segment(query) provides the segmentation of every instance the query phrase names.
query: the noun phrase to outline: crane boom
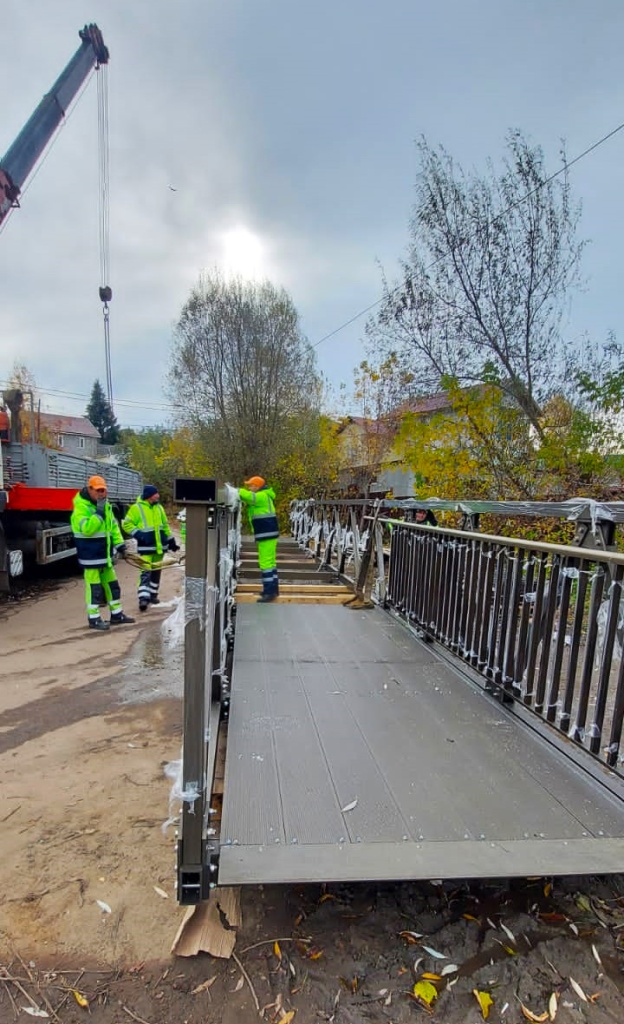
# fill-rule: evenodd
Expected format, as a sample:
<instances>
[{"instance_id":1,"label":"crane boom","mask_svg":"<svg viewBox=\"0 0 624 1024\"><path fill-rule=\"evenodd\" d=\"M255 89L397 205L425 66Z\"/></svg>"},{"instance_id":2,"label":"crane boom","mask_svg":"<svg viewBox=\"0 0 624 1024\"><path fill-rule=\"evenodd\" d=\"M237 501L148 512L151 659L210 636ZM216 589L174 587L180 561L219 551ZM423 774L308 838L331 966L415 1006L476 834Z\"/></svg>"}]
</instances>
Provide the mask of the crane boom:
<instances>
[{"instance_id":1,"label":"crane boom","mask_svg":"<svg viewBox=\"0 0 624 1024\"><path fill-rule=\"evenodd\" d=\"M63 119L68 108L88 75L96 66L108 63L109 53L99 29L96 24L88 24L80 31L81 45L49 91L43 98L32 115L0 162L0 225L6 217L12 207L19 205L19 196L29 175L39 160Z\"/></svg>"}]
</instances>

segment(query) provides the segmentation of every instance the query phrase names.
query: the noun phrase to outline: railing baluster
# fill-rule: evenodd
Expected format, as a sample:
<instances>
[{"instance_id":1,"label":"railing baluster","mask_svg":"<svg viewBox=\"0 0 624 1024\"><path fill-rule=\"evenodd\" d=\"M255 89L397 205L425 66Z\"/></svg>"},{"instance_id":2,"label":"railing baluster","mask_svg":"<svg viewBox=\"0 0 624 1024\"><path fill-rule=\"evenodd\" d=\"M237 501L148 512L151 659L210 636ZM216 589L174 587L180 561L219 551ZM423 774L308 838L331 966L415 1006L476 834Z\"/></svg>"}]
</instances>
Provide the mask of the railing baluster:
<instances>
[{"instance_id":1,"label":"railing baluster","mask_svg":"<svg viewBox=\"0 0 624 1024\"><path fill-rule=\"evenodd\" d=\"M609 591L609 601L607 619L601 654L600 667L593 723L590 730L590 739L589 748L591 753L596 754L600 751L609 686L614 647L618 623L622 590L622 579L624 572L623 566L617 566L614 575Z\"/></svg>"},{"instance_id":2,"label":"railing baluster","mask_svg":"<svg viewBox=\"0 0 624 1024\"><path fill-rule=\"evenodd\" d=\"M533 699L537 653L541 639L540 627L547 566L547 554L541 553L538 557L538 574L528 639L528 655L526 669L526 686L523 699L525 704L529 705L533 703Z\"/></svg>"},{"instance_id":3,"label":"railing baluster","mask_svg":"<svg viewBox=\"0 0 624 1024\"><path fill-rule=\"evenodd\" d=\"M538 675L535 702L535 712L543 714L548 669L551 653L553 626L559 595L560 562L556 557L551 563L551 572L549 581L545 612L540 623L540 631L542 638L542 647Z\"/></svg>"},{"instance_id":4,"label":"railing baluster","mask_svg":"<svg viewBox=\"0 0 624 1024\"><path fill-rule=\"evenodd\" d=\"M549 689L546 717L549 722L556 722L557 708L559 696L563 659L566 643L569 608L572 585L572 578L569 571L570 567L567 559L562 570L562 577L563 581L560 602L555 653L550 690Z\"/></svg>"},{"instance_id":5,"label":"railing baluster","mask_svg":"<svg viewBox=\"0 0 624 1024\"><path fill-rule=\"evenodd\" d=\"M582 672L578 706L574 728L571 738L578 742L584 742L588 708L590 696L594 661L598 629L597 614L601 604L604 587L605 576L601 566L593 576L590 594L590 604L585 645L585 653Z\"/></svg>"}]
</instances>

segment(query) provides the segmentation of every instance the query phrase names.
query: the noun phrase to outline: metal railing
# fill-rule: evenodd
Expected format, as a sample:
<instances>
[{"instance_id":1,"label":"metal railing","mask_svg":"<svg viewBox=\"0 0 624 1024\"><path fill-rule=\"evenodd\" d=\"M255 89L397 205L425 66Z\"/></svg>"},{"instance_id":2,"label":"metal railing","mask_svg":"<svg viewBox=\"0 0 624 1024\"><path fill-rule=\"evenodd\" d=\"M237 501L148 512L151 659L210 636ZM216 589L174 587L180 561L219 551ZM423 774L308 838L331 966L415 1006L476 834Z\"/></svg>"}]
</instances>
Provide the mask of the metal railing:
<instances>
[{"instance_id":1,"label":"metal railing","mask_svg":"<svg viewBox=\"0 0 624 1024\"><path fill-rule=\"evenodd\" d=\"M486 688L504 702L517 702L614 771L623 774L622 735L624 720L624 602L622 595L624 556L611 550L617 524L624 522L624 503L600 504L582 499L565 503L445 502L378 502L373 512L370 502L304 502L293 507L291 514L294 534L320 558L334 565L347 532L352 531L353 551L369 526L368 594L401 616L425 639L440 644L485 680ZM566 546L478 533L479 516L486 513L508 516L545 516L575 521L575 545ZM457 512L464 530L406 521L398 516L414 519L419 510ZM366 560L360 554L359 565L366 569ZM363 594L366 580L358 578Z\"/></svg>"},{"instance_id":2,"label":"metal railing","mask_svg":"<svg viewBox=\"0 0 624 1024\"><path fill-rule=\"evenodd\" d=\"M181 804L178 845L177 894L180 904L195 904L207 897L216 877L219 848L219 810L213 798L217 755L229 713L231 666L235 624L234 596L240 540L240 506L232 507L225 503L225 495L218 490L216 481L176 480L175 499L187 507L186 521L184 683L183 749L179 797Z\"/></svg>"}]
</instances>

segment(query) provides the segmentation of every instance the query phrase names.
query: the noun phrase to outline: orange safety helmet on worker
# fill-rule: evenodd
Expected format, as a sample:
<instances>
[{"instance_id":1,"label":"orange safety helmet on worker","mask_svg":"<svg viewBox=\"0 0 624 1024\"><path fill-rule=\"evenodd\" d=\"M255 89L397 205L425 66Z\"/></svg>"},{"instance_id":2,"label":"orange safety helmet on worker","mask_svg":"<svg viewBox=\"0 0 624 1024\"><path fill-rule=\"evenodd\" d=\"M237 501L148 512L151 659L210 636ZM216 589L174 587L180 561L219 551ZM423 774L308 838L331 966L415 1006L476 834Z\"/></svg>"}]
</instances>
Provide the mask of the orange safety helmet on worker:
<instances>
[{"instance_id":1,"label":"orange safety helmet on worker","mask_svg":"<svg viewBox=\"0 0 624 1024\"><path fill-rule=\"evenodd\" d=\"M275 600L279 595L279 581L276 562L277 541L279 536L279 529L275 506L275 491L267 485L265 479L257 474L247 479L239 492L240 499L246 505L249 520L257 546L259 566L261 574L263 589L259 601L264 603Z\"/></svg>"}]
</instances>

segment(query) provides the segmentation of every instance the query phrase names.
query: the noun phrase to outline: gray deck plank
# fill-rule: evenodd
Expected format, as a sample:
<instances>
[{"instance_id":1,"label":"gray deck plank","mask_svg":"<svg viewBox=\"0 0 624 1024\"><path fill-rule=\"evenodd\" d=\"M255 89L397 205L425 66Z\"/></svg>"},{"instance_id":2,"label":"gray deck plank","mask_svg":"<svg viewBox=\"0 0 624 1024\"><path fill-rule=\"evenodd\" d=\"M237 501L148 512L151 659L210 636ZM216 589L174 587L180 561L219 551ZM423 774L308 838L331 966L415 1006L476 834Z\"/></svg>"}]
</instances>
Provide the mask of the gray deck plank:
<instances>
[{"instance_id":1,"label":"gray deck plank","mask_svg":"<svg viewBox=\"0 0 624 1024\"><path fill-rule=\"evenodd\" d=\"M228 741L224 785L229 810L227 831L222 837L225 841L259 845L285 841L285 836L278 775L275 754L275 724L267 698L270 687L266 666L261 662L254 666L254 672L240 675L236 700L232 702L228 731Z\"/></svg>"},{"instance_id":2,"label":"gray deck plank","mask_svg":"<svg viewBox=\"0 0 624 1024\"><path fill-rule=\"evenodd\" d=\"M624 853L624 785L619 799L561 753L558 749L463 678L435 654L435 648L418 642L402 625L380 611L355 612L336 606L241 606L238 611L222 830L223 839L238 842L222 850L221 881L301 881L560 873L569 862L579 871L622 869ZM352 811L340 810L357 799Z\"/></svg>"}]
</instances>

